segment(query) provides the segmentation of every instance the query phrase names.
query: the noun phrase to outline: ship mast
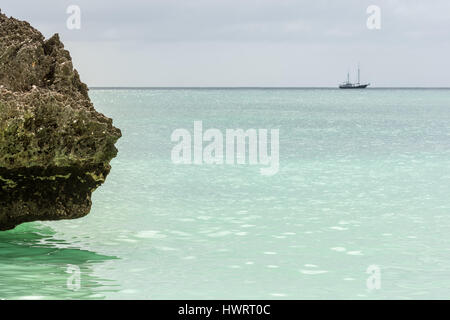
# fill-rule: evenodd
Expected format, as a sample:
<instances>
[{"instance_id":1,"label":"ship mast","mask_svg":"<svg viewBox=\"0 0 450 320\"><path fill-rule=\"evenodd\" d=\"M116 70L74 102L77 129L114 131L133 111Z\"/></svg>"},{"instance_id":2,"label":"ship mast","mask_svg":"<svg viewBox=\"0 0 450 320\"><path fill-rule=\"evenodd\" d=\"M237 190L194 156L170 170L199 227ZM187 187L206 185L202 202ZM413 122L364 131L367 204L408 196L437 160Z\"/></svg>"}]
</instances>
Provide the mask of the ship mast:
<instances>
[{"instance_id":1,"label":"ship mast","mask_svg":"<svg viewBox=\"0 0 450 320\"><path fill-rule=\"evenodd\" d=\"M360 68L358 63L358 84L360 84Z\"/></svg>"}]
</instances>

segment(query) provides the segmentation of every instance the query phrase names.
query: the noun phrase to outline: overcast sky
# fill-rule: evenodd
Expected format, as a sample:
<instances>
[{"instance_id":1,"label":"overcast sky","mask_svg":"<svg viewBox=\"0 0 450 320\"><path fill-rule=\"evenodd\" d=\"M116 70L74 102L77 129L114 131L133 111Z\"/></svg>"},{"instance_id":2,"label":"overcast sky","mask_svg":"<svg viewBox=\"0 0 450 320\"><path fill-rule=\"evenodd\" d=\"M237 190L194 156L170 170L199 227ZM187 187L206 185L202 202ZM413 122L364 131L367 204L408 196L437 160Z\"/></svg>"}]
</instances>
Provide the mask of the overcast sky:
<instances>
[{"instance_id":1,"label":"overcast sky","mask_svg":"<svg viewBox=\"0 0 450 320\"><path fill-rule=\"evenodd\" d=\"M92 86L334 86L343 81L350 67L355 75L357 62L361 65L362 81L372 82L373 86L432 86L450 87L450 0L313 0L152 0L148 1L136 0L119 1L103 0L1 0L0 7L3 13L29 22L47 37L58 32L70 53L83 81ZM69 30L66 26L67 15L66 10L69 5L78 5L81 10L81 30ZM381 7L381 30L369 30L366 25L368 15L365 10L372 4Z\"/></svg>"}]
</instances>

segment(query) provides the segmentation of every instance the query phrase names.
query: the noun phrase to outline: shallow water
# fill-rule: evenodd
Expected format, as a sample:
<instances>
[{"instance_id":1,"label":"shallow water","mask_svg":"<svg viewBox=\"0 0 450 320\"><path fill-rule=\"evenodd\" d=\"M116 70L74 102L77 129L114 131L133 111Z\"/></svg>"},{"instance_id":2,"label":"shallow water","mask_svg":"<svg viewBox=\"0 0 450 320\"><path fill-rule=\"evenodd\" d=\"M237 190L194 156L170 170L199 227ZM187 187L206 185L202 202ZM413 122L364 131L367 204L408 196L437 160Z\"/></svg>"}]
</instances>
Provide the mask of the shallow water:
<instances>
[{"instance_id":1,"label":"shallow water","mask_svg":"<svg viewBox=\"0 0 450 320\"><path fill-rule=\"evenodd\" d=\"M328 89L292 89L262 90L226 89L92 90L90 95L97 109L114 119L115 125L122 129L123 137L118 143L119 156L111 162L113 169L105 184L94 193L92 213L84 218L70 221L29 223L0 234L0 298L15 299L81 298L86 299L118 298L123 299L184 299L217 298L308 299L449 298L450 288L450 90L381 90L343 91ZM271 177L259 175L260 166L200 165L173 165L170 157L172 146L170 135L175 128L186 128L192 132L194 120L202 120L204 129L251 128L280 129L280 172ZM368 290L366 269L372 265L380 267L381 285L379 289ZM78 266L82 275L79 291L67 286L67 265Z\"/></svg>"}]
</instances>

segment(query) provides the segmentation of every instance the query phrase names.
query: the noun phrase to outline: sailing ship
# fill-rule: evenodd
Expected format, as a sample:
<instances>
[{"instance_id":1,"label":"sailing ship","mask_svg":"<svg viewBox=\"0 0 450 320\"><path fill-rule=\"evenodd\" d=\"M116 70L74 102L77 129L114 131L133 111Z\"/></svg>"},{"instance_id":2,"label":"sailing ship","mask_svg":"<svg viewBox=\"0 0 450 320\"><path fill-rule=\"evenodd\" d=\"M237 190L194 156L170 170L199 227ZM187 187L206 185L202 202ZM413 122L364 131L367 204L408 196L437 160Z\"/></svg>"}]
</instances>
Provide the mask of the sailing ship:
<instances>
[{"instance_id":1,"label":"sailing ship","mask_svg":"<svg viewBox=\"0 0 450 320\"><path fill-rule=\"evenodd\" d=\"M346 82L339 85L339 88L342 89L363 89L370 85L370 83L365 84L361 84L360 81L360 69L358 64L358 82L356 83L351 83L350 80L350 76L349 71L347 75L347 80Z\"/></svg>"}]
</instances>

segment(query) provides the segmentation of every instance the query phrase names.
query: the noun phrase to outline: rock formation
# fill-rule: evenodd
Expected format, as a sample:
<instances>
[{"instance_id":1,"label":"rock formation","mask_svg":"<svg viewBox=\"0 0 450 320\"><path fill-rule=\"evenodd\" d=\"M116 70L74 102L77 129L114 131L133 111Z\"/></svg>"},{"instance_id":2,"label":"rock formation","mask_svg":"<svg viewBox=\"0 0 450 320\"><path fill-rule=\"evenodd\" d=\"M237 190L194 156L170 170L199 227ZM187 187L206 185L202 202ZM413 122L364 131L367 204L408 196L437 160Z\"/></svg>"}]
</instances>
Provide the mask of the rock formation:
<instances>
[{"instance_id":1,"label":"rock formation","mask_svg":"<svg viewBox=\"0 0 450 320\"><path fill-rule=\"evenodd\" d=\"M41 33L26 22L7 17L0 12L0 230L12 229L20 223L38 220L50 220L71 219L84 216L89 213L91 206L91 193L104 182L110 170L109 161L116 156L117 150L114 145L121 136L121 131L112 125L112 120L95 110L89 98L87 86L81 82L78 73L73 67L70 55L61 42L57 33L46 41Z\"/></svg>"}]
</instances>

